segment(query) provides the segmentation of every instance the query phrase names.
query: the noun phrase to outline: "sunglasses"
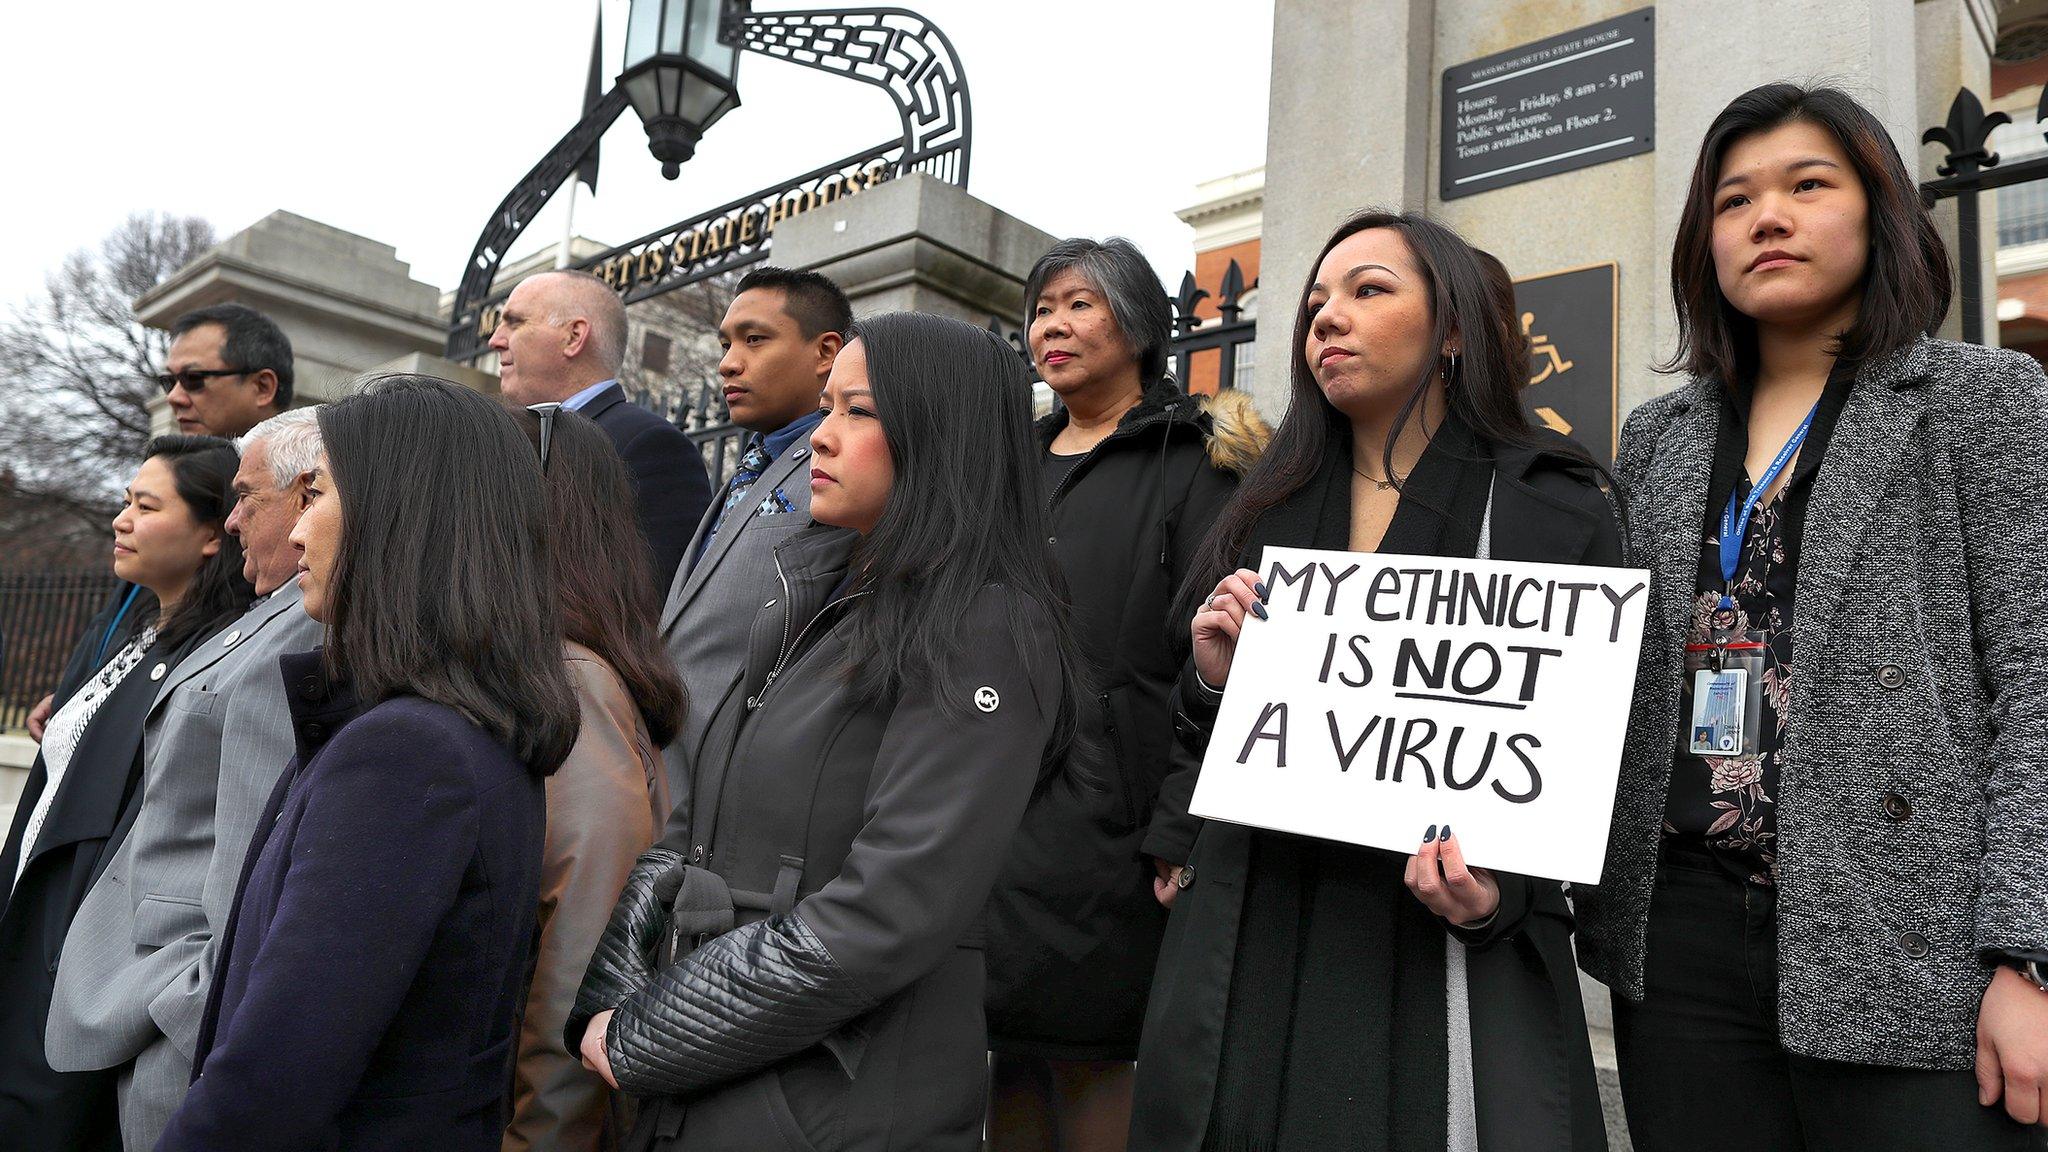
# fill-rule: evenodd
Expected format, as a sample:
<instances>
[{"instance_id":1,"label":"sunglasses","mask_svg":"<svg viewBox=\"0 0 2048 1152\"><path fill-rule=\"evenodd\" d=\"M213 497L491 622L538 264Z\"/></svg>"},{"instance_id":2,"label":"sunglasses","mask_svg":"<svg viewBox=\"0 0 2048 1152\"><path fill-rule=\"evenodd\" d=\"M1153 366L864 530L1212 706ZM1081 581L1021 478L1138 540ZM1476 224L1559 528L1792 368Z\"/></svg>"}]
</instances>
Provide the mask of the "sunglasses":
<instances>
[{"instance_id":1,"label":"sunglasses","mask_svg":"<svg viewBox=\"0 0 2048 1152\"><path fill-rule=\"evenodd\" d=\"M207 381L214 378L253 374L264 369L239 369L189 370L156 374L154 380L164 394L168 395L174 387L182 386L189 395L203 392L207 386Z\"/></svg>"},{"instance_id":2,"label":"sunglasses","mask_svg":"<svg viewBox=\"0 0 2048 1152\"><path fill-rule=\"evenodd\" d=\"M553 426L557 416L563 409L564 405L559 402L545 402L526 406L526 410L535 414L540 419L539 448L539 464L544 475L546 474L550 455Z\"/></svg>"}]
</instances>

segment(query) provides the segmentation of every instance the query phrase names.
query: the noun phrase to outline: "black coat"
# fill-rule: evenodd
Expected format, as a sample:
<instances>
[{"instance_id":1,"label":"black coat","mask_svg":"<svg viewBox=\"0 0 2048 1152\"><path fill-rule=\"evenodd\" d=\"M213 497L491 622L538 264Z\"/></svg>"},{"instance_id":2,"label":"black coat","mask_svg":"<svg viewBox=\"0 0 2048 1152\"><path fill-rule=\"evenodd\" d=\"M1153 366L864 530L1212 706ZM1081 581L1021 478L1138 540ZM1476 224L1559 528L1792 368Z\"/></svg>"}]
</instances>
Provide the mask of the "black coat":
<instances>
[{"instance_id":1,"label":"black coat","mask_svg":"<svg viewBox=\"0 0 2048 1152\"><path fill-rule=\"evenodd\" d=\"M83 734L37 837L28 866L10 893L27 820L47 784L46 766L40 753L26 779L0 861L0 1036L0 1146L21 1152L119 1146L113 1121L113 1072L57 1073L49 1068L44 1055L44 1032L60 954L70 923L90 888L113 857L139 809L144 723L164 674L234 618L230 614L174 645L155 644L101 706ZM123 598L118 596L87 626L55 695L60 708L104 662L98 651ZM118 624L104 655L109 659L127 642L128 630Z\"/></svg>"},{"instance_id":2,"label":"black coat","mask_svg":"<svg viewBox=\"0 0 2048 1152\"><path fill-rule=\"evenodd\" d=\"M346 687L326 682L317 651L280 658L298 753L270 796L242 876L199 1036L194 1084L157 1147L159 1152L336 1149L434 1149L438 1152L497 1152L502 1137L529 952L536 929L545 822L544 780L459 712L415 697L398 696L361 710Z\"/></svg>"},{"instance_id":3,"label":"black coat","mask_svg":"<svg viewBox=\"0 0 2048 1152\"><path fill-rule=\"evenodd\" d=\"M605 1044L619 1086L644 1099L630 1147L712 1152L973 1152L981 1147L986 1060L980 915L1037 777L1060 705L1057 661L1037 612L1000 585L985 586L958 622L959 662L943 683L921 676L887 700L861 700L841 676L860 592L839 596L855 534L814 525L777 546L778 584L762 593L742 682L714 721L693 777L661 843L642 858L597 949L566 1032L572 1047L596 1012L615 1007ZM683 896L716 889L725 919L684 961L654 972L634 925L662 922L687 873ZM1025 612L1025 627L1012 627L1012 607Z\"/></svg>"},{"instance_id":4,"label":"black coat","mask_svg":"<svg viewBox=\"0 0 2048 1152\"><path fill-rule=\"evenodd\" d=\"M593 420L610 437L628 469L634 487L636 517L652 555L651 564L657 590L669 588L691 538L711 499L710 480L700 452L676 425L627 399L622 387L615 382L579 409L581 414Z\"/></svg>"},{"instance_id":5,"label":"black coat","mask_svg":"<svg viewBox=\"0 0 2048 1152\"><path fill-rule=\"evenodd\" d=\"M1571 942L1571 913L1559 884L1502 873L1500 910L1489 926L1466 939L1473 1071L1482 1151L1589 1152L1607 1147ZM1204 822L1189 861L1193 875L1175 903L1152 992L1139 1059L1131 1152L1198 1152L1208 1127L1238 950L1260 945L1238 937L1254 830L1242 825ZM1549 450L1496 450L1490 553L1494 559L1617 566L1624 555L1610 500L1581 469ZM1213 698L1199 689L1189 662L1176 691L1177 723L1199 743L1215 718Z\"/></svg>"},{"instance_id":6,"label":"black coat","mask_svg":"<svg viewBox=\"0 0 2048 1152\"><path fill-rule=\"evenodd\" d=\"M1167 776L1199 767L1174 741L1168 700L1187 645L1185 621L1172 619L1171 604L1210 525L1262 448L1268 431L1243 393L1201 399L1165 382L1155 384L1109 435L1069 471L1048 499L1053 555L1066 582L1077 640L1092 669L1096 698L1083 715L1094 745L1107 753L1094 788L1065 776L1032 801L991 901L988 1014L991 1047L1002 1052L1070 1059L1133 1059L1166 914L1153 896L1150 851L1178 864L1192 845L1192 825L1153 828L1154 803ZM1067 423L1060 410L1039 422L1041 443L1048 445Z\"/></svg>"}]
</instances>

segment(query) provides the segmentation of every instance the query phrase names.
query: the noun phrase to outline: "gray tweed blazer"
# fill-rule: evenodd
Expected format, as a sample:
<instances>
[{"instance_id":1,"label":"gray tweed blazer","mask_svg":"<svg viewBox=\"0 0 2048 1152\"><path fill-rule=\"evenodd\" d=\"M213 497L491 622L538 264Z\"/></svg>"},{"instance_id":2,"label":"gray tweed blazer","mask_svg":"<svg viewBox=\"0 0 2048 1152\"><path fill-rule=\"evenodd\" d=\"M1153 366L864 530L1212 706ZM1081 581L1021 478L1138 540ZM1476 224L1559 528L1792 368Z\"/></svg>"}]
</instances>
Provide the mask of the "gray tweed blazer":
<instances>
[{"instance_id":1,"label":"gray tweed blazer","mask_svg":"<svg viewBox=\"0 0 2048 1152\"><path fill-rule=\"evenodd\" d=\"M2048 947L2048 437L2048 379L2034 359L2009 351L1924 339L1860 369L1812 489L1796 582L1795 666L1779 797L1779 1024L1783 1045L1800 1055L1880 1065L1961 1070L1973 1064L1978 1007L1992 971L1985 950ZM1720 404L1712 381L1696 380L1632 412L1622 435L1616 476L1627 498L1633 553L1654 570L1648 620L1602 885L1577 893L1582 967L1624 995L1641 999L1647 919L1678 732L1682 636L1691 609Z\"/></svg>"}]
</instances>

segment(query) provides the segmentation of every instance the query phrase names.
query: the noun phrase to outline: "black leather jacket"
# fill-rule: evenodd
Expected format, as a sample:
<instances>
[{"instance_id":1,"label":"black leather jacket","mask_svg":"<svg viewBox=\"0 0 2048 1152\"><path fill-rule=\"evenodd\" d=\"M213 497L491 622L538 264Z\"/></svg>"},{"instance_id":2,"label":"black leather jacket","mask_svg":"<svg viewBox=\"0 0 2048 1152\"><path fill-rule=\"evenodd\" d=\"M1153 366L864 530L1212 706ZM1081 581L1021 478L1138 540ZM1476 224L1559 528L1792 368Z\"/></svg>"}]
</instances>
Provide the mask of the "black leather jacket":
<instances>
[{"instance_id":1,"label":"black leather jacket","mask_svg":"<svg viewBox=\"0 0 2048 1152\"><path fill-rule=\"evenodd\" d=\"M1017 636L1007 627L1009 591L990 585L960 622L962 665L953 682L912 685L880 704L858 701L842 677L848 618L859 609L860 592L839 596L853 534L814 526L776 549L782 585L763 594L741 687L714 721L686 795L663 839L635 869L594 958L568 1029L573 1049L591 1015L616 1006L606 1037L607 1054L622 1089L661 1101L643 1109L637 1147L931 1149L980 1147L984 1045L979 924L984 904L1037 777L1060 700L1055 655L1037 631ZM651 958L689 868L703 868L729 887L737 925L658 973Z\"/></svg>"}]
</instances>

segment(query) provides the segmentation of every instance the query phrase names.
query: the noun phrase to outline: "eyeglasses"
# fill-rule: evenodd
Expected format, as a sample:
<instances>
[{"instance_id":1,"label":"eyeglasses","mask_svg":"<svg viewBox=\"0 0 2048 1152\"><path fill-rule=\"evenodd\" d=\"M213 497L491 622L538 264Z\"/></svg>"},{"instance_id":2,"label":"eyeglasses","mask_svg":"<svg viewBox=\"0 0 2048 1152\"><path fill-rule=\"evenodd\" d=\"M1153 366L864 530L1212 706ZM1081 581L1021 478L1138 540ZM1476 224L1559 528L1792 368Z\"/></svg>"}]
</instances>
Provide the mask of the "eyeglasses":
<instances>
[{"instance_id":1,"label":"eyeglasses","mask_svg":"<svg viewBox=\"0 0 2048 1152\"><path fill-rule=\"evenodd\" d=\"M526 410L535 414L540 419L539 450L539 463L544 476L547 471L551 448L552 432L555 419L565 406L559 402L545 402L526 406Z\"/></svg>"},{"instance_id":2,"label":"eyeglasses","mask_svg":"<svg viewBox=\"0 0 2048 1152\"><path fill-rule=\"evenodd\" d=\"M154 376L155 382L166 396L174 387L181 386L190 394L202 393L207 386L206 381L214 378L254 374L262 369L243 369L187 370L171 373L161 373Z\"/></svg>"}]
</instances>

